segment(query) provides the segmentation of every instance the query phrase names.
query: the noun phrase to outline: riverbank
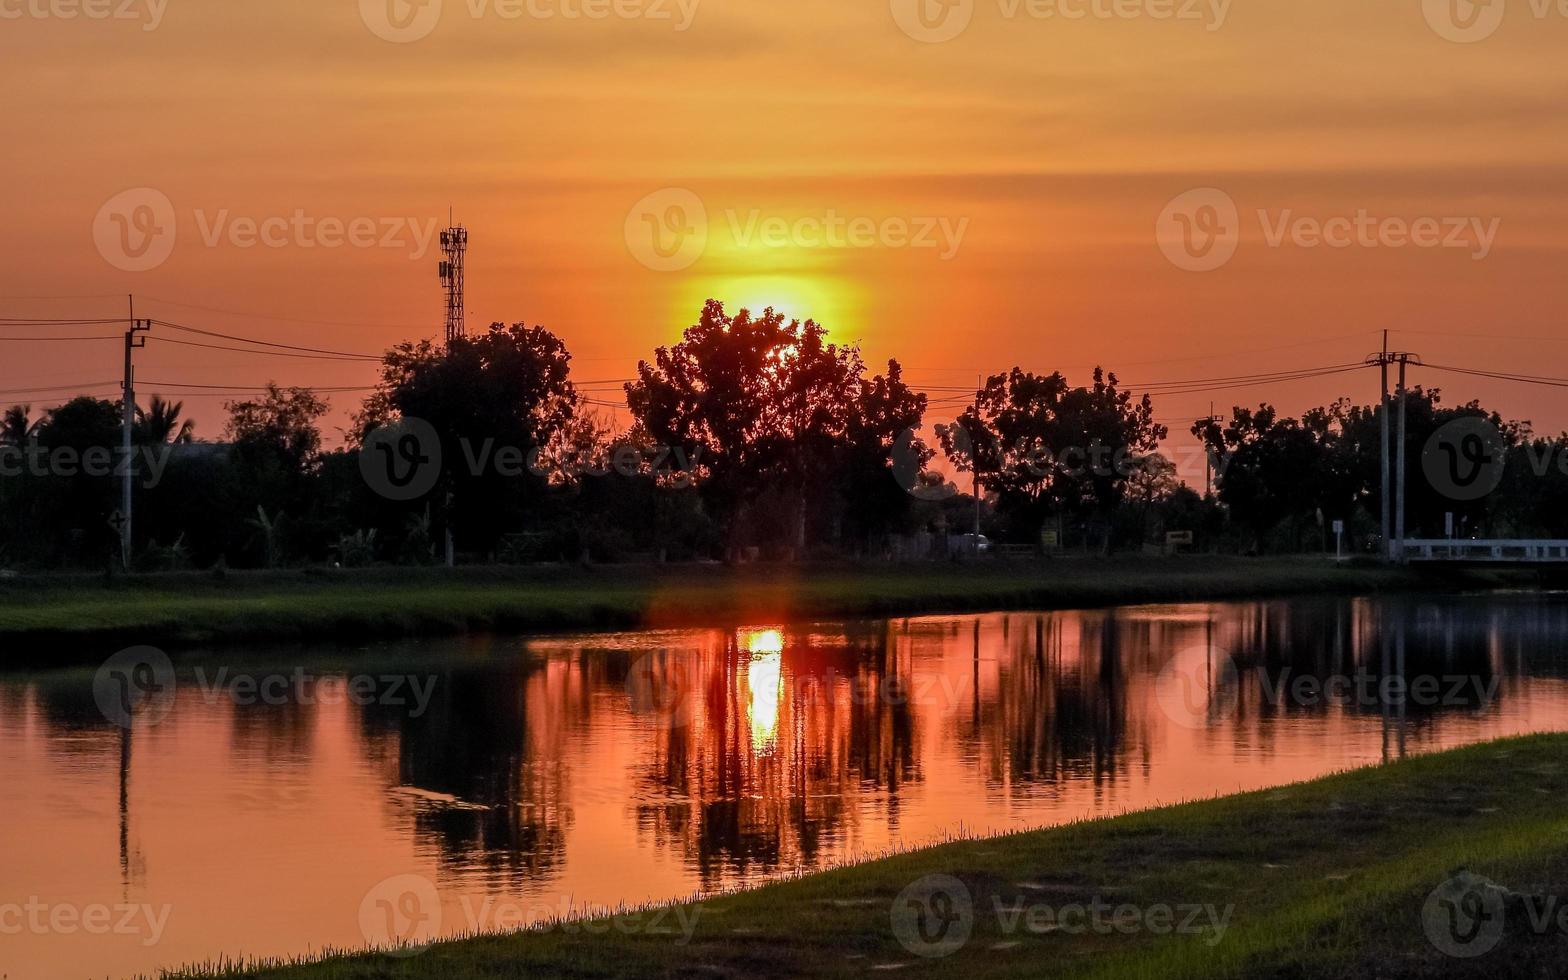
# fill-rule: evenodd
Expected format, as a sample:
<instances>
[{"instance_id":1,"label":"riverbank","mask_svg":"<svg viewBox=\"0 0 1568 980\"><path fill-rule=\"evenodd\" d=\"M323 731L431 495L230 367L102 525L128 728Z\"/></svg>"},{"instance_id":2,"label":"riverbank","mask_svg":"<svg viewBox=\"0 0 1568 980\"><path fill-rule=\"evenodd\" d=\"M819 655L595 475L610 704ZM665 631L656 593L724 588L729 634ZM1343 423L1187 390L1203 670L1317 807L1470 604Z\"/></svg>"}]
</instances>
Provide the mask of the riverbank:
<instances>
[{"instance_id":1,"label":"riverbank","mask_svg":"<svg viewBox=\"0 0 1568 980\"><path fill-rule=\"evenodd\" d=\"M1568 814L1560 805L1568 786L1568 734L1497 741L1283 787L1047 830L947 844L734 894L569 926L435 944L413 955L363 954L239 973L187 973L181 977L250 976L282 980L340 980L344 978L715 977L866 976L893 969L899 976L1072 977L1547 977L1568 957L1568 940L1552 908L1539 935L1521 896L1480 890L1468 905L1459 891L1482 884L1471 874L1532 895L1568 895ZM1445 899L1459 899L1459 931L1451 931ZM1432 897L1458 874L1460 884Z\"/></svg>"},{"instance_id":2,"label":"riverbank","mask_svg":"<svg viewBox=\"0 0 1568 980\"><path fill-rule=\"evenodd\" d=\"M1143 558L1062 558L1046 561L893 564L705 565L566 567L386 568L279 572L179 573L128 577L52 576L0 580L0 666L96 661L120 646L147 644L168 648L247 641L359 641L377 637L644 627L1030 608L1066 608L1142 602L1213 600L1314 593L1356 594L1393 591L1494 587L1522 580L1503 572L1399 568L1311 559Z\"/></svg>"}]
</instances>

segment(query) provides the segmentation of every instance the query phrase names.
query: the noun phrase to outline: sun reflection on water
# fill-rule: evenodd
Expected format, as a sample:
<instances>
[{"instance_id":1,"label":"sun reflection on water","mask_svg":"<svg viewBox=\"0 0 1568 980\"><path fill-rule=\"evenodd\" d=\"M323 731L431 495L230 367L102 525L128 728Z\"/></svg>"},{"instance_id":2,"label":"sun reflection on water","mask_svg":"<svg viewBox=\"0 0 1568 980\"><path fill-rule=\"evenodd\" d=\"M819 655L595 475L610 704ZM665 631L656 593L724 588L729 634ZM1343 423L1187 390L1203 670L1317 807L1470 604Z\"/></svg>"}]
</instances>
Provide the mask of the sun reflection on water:
<instances>
[{"instance_id":1,"label":"sun reflection on water","mask_svg":"<svg viewBox=\"0 0 1568 980\"><path fill-rule=\"evenodd\" d=\"M776 745L780 709L783 638L781 630L772 629L746 632L742 637L745 647L751 656L747 674L749 698L749 716L753 751L759 755L771 754Z\"/></svg>"}]
</instances>

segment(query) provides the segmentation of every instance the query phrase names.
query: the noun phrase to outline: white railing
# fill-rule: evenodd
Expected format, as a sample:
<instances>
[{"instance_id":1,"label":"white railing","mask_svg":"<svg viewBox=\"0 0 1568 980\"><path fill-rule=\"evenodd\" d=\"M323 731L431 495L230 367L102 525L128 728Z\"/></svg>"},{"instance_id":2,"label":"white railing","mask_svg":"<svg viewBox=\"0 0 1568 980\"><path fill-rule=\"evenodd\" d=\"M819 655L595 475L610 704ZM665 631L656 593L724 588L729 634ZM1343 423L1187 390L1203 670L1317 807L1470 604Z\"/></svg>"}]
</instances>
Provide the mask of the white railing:
<instances>
[{"instance_id":1,"label":"white railing","mask_svg":"<svg viewBox=\"0 0 1568 980\"><path fill-rule=\"evenodd\" d=\"M1520 539L1515 540L1407 539L1403 544L1405 558L1409 561L1452 561L1508 563L1568 563L1568 540Z\"/></svg>"}]
</instances>

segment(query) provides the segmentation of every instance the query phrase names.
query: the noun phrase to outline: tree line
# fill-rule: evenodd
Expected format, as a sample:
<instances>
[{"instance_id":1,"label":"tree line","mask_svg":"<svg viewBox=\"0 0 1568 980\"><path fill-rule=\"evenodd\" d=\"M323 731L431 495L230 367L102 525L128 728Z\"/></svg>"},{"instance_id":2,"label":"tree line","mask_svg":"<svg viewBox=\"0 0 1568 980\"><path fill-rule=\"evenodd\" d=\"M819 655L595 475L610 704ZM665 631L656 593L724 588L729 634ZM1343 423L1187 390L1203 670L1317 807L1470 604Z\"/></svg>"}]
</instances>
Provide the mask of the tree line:
<instances>
[{"instance_id":1,"label":"tree line","mask_svg":"<svg viewBox=\"0 0 1568 980\"><path fill-rule=\"evenodd\" d=\"M440 562L450 547L460 561L670 560L891 555L911 537L938 542L974 531L1024 550L1129 551L1161 546L1169 532L1190 532L1199 550L1296 552L1332 549L1331 524L1343 520L1356 550L1373 550L1378 528L1381 410L1343 400L1293 419L1267 405L1235 408L1228 420L1198 420L1177 440L1156 418L1151 397L1126 390L1111 371L1096 369L1086 385L1017 368L990 376L955 421L925 428L929 396L908 386L896 359L874 374L855 345L833 344L823 326L772 311L730 313L712 299L677 343L657 349L623 389L632 424L617 432L574 383L567 345L544 327L501 323L442 348L427 340L399 343L381 361L379 383L356 411L342 448L325 449L320 425L330 405L312 390L271 385L256 397L228 402L222 438L203 442L180 404L155 396L135 410L130 462L122 458L120 402L83 395L39 413L15 404L0 419L0 567L106 567L118 563L119 466L134 467L134 562L140 568ZM1568 537L1568 471L1541 461L1568 459L1568 435L1546 441L1474 403L1448 408L1435 388L1407 393L1410 531L1436 537L1452 513L1463 535ZM1422 456L1433 433L1460 417L1494 426L1509 463L1497 492L1458 502L1423 478ZM428 468L413 494L390 493L366 473L380 465ZM1172 455L1207 461L1215 492L1203 493L1202 467L1182 471ZM373 443L387 459L365 459Z\"/></svg>"}]
</instances>

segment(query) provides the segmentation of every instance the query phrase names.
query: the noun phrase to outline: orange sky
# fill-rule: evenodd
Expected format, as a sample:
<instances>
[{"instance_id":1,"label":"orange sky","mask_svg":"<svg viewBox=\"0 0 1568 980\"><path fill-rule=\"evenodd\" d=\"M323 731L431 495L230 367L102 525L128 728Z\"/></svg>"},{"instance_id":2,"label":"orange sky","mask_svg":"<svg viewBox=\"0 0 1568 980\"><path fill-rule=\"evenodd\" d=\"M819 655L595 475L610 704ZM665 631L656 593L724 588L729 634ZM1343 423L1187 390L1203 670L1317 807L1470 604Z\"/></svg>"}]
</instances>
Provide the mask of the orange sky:
<instances>
[{"instance_id":1,"label":"orange sky","mask_svg":"<svg viewBox=\"0 0 1568 980\"><path fill-rule=\"evenodd\" d=\"M1121 0L930 0L922 21L911 0L764 4L719 0L400 0L280 0L251 6L175 0L113 0L132 18L61 17L77 0L0 0L0 61L6 82L5 237L0 247L0 316L123 315L125 293L137 293L139 314L281 342L364 352L441 329L437 259L401 232L397 247L325 247L291 227L272 246L243 244L243 222L273 219L445 222L449 204L470 228L469 328L500 319L544 323L568 341L582 380L625 378L654 345L674 341L706 297L779 306L863 343L869 362L899 355L918 385L957 385L1016 363L1081 379L1099 361L1133 382L1224 376L1361 360L1384 327L1430 362L1568 376L1563 308L1565 15L1510 0L1500 21L1466 1ZM374 365L263 357L154 343L138 360L144 382L368 384ZM1268 239L1281 220L1351 218L1456 220L1495 232L1489 249L1350 244L1342 249ZM1181 269L1162 252L1154 227L1169 202L1193 188L1216 188L1235 204L1240 245L1212 272ZM118 378L120 352L114 343L1 343L0 391ZM173 248L157 267L129 273L106 259L120 233L104 205L129 188L153 188L173 208ZM1169 422L1267 397L1293 412L1341 394L1375 398L1371 373L1245 390L1160 397L1156 414ZM1416 376L1554 432L1568 426L1558 390L1426 373ZM663 221L670 201L701 202L706 246L674 272L650 268L642 201ZM221 432L220 396L186 397L206 438ZM908 247L890 218L917 234L932 224L938 247ZM342 424L358 396L338 394L332 424ZM2 395L44 406L58 395Z\"/></svg>"}]
</instances>

